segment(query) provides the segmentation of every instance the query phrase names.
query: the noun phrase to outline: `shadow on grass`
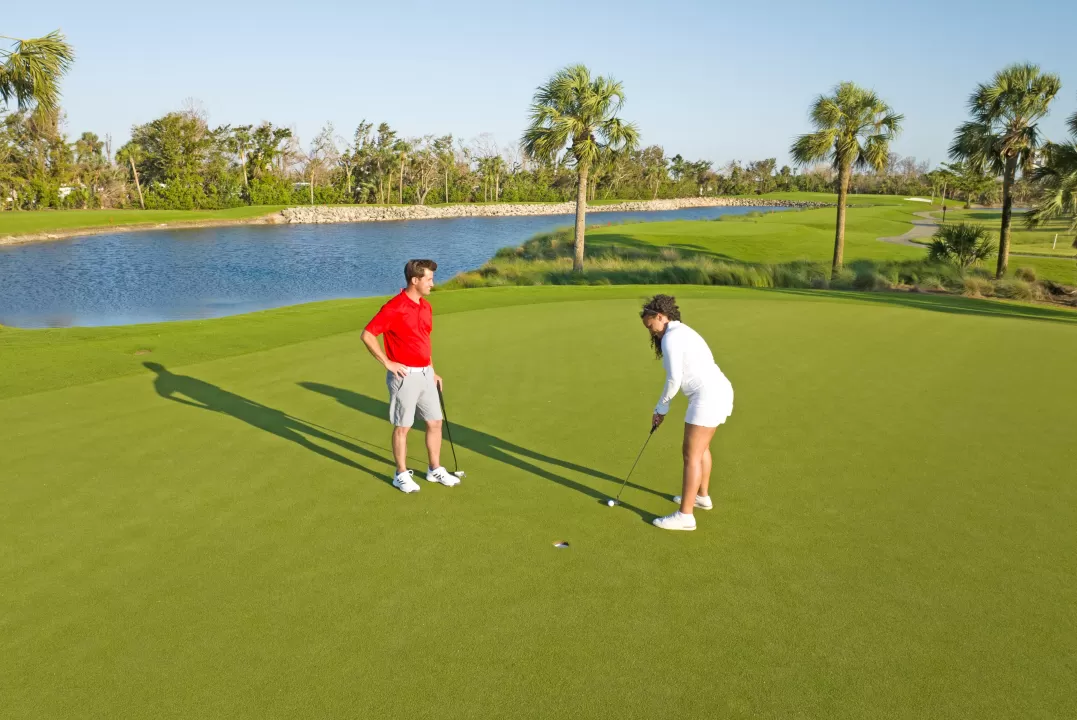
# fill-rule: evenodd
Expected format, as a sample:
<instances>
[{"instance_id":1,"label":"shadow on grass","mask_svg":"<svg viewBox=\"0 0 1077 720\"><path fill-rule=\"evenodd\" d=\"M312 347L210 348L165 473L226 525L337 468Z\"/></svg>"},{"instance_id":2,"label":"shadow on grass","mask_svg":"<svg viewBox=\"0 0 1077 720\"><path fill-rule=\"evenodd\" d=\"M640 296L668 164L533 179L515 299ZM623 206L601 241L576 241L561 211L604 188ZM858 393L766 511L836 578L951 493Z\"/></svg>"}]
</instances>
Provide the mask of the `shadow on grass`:
<instances>
[{"instance_id":1,"label":"shadow on grass","mask_svg":"<svg viewBox=\"0 0 1077 720\"><path fill-rule=\"evenodd\" d=\"M456 445L496 461L512 466L600 501L604 501L611 496L589 486L545 469L534 463L544 463L615 484L610 487L611 493L619 487L623 479L609 474L531 450L476 429L454 423L450 423L448 429ZM301 387L330 397L346 407L380 419L388 418L388 403L350 390L313 382L300 382ZM648 522L657 516L622 501L621 505L635 513ZM671 496L634 483L628 483L628 487L651 494L664 499L671 499Z\"/></svg>"},{"instance_id":2,"label":"shadow on grass","mask_svg":"<svg viewBox=\"0 0 1077 720\"><path fill-rule=\"evenodd\" d=\"M256 402L194 377L175 374L158 363L144 362L144 366L155 373L154 388L158 395L170 401L230 416L244 423L294 443L318 455L363 472L391 485L392 480L389 474L380 474L332 450L312 442L311 437L394 468L395 464L392 460L347 441L334 437L306 422L293 417L281 411Z\"/></svg>"},{"instance_id":3,"label":"shadow on grass","mask_svg":"<svg viewBox=\"0 0 1077 720\"><path fill-rule=\"evenodd\" d=\"M1077 311L1034 305L1024 305L994 300L978 299L949 295L936 295L896 292L880 292L868 293L832 290L814 290L787 288L774 288L771 292L818 298L822 297L876 303L946 313L998 318L1029 319L1073 325L1077 325Z\"/></svg>"},{"instance_id":4,"label":"shadow on grass","mask_svg":"<svg viewBox=\"0 0 1077 720\"><path fill-rule=\"evenodd\" d=\"M694 260L703 258L747 264L730 255L712 250L700 244L676 243L665 245L658 245L643 241L635 237L617 233L604 234L588 239L587 255L589 260L600 259L605 256L620 259L655 260L664 260L669 250L675 250L683 260Z\"/></svg>"}]
</instances>

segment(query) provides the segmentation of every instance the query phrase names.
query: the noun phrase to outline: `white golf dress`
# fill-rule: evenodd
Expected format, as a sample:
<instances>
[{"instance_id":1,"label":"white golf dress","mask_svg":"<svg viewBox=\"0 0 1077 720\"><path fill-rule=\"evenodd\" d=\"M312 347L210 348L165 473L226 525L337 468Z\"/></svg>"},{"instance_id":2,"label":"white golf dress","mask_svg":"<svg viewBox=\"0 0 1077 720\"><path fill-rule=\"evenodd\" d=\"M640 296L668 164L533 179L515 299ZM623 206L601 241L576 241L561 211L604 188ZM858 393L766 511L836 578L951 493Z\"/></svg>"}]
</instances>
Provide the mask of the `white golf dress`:
<instances>
[{"instance_id":1,"label":"white golf dress","mask_svg":"<svg viewBox=\"0 0 1077 720\"><path fill-rule=\"evenodd\" d=\"M706 427L716 427L725 422L732 413L734 394L732 385L716 364L711 351L705 340L695 331L679 321L669 321L661 342L666 379L663 391L655 410L658 414L665 415L669 412L669 403L682 390L689 402L685 423Z\"/></svg>"}]
</instances>

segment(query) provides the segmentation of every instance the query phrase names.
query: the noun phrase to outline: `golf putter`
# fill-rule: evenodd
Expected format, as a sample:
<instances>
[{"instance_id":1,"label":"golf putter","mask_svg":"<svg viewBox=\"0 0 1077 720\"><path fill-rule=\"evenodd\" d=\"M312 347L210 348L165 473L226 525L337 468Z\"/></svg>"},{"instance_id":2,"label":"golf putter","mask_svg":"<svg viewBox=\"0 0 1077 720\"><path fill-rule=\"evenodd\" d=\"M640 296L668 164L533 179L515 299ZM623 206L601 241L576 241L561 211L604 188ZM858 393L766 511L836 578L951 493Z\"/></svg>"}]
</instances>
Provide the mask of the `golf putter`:
<instances>
[{"instance_id":1,"label":"golf putter","mask_svg":"<svg viewBox=\"0 0 1077 720\"><path fill-rule=\"evenodd\" d=\"M443 394L440 386L438 389L439 399L445 422L445 427L452 451L454 462L454 470L452 474L458 478L462 478L466 477L466 472L459 470L457 458L455 451L455 447L452 439L450 423L448 418Z\"/></svg>"},{"instance_id":2,"label":"golf putter","mask_svg":"<svg viewBox=\"0 0 1077 720\"><path fill-rule=\"evenodd\" d=\"M615 499L608 500L606 505L613 507L619 504L620 496L626 486L628 481L633 473L647 446L651 438L658 427L658 424L653 424L649 433L630 471L623 482Z\"/></svg>"}]
</instances>

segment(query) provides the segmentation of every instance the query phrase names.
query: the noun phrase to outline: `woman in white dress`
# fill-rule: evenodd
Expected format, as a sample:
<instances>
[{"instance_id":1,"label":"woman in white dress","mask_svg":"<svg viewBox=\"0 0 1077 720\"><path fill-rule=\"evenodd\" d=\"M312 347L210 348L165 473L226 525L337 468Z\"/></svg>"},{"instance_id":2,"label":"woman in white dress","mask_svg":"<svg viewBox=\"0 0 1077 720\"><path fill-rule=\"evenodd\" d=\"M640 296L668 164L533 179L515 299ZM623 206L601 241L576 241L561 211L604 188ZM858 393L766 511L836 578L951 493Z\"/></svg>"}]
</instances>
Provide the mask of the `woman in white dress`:
<instances>
[{"instance_id":1,"label":"woman in white dress","mask_svg":"<svg viewBox=\"0 0 1077 720\"><path fill-rule=\"evenodd\" d=\"M666 382L652 418L653 426L661 425L669 411L669 403L682 390L689 402L684 427L683 454L684 461L682 494L673 499L680 504L680 511L653 521L658 528L673 530L693 530L697 527L693 513L696 508L708 510L713 507L709 494L712 459L709 446L717 427L727 420L733 409L733 387L716 364L709 346L699 334L681 322L681 315L673 295L655 295L642 309L641 318L651 336L651 343L658 357L662 359L666 374Z\"/></svg>"}]
</instances>

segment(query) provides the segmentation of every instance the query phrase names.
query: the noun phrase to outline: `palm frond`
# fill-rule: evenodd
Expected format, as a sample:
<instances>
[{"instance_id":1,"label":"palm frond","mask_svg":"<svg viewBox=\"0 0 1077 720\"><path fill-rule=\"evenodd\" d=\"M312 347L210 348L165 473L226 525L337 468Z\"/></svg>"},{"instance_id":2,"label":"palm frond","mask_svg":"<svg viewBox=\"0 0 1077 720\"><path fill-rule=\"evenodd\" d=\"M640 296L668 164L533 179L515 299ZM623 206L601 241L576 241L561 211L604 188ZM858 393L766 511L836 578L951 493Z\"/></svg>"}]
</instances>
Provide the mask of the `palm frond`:
<instances>
[{"instance_id":1,"label":"palm frond","mask_svg":"<svg viewBox=\"0 0 1077 720\"><path fill-rule=\"evenodd\" d=\"M1026 218L1027 225L1037 226L1057 217L1068 215L1072 216L1071 231L1077 230L1077 137L1072 142L1064 144L1049 144L1045 151L1045 163L1032 174L1032 180L1042 188L1042 195Z\"/></svg>"},{"instance_id":2,"label":"palm frond","mask_svg":"<svg viewBox=\"0 0 1077 720\"><path fill-rule=\"evenodd\" d=\"M0 99L5 104L14 98L19 109L25 109L35 105L43 111L52 113L59 104L59 81L68 71L74 59L74 51L58 30L41 38L17 40L12 51L0 51L6 58L0 69Z\"/></svg>"},{"instance_id":3,"label":"palm frond","mask_svg":"<svg viewBox=\"0 0 1077 720\"><path fill-rule=\"evenodd\" d=\"M805 165L827 159L833 153L836 130L829 130L822 130L798 137L790 147L790 155L796 164Z\"/></svg>"},{"instance_id":4,"label":"palm frond","mask_svg":"<svg viewBox=\"0 0 1077 720\"><path fill-rule=\"evenodd\" d=\"M599 127L599 134L603 139L606 145L615 151L629 151L635 149L639 142L639 130L635 124L626 122L616 117L612 117L602 123Z\"/></svg>"},{"instance_id":5,"label":"palm frond","mask_svg":"<svg viewBox=\"0 0 1077 720\"><path fill-rule=\"evenodd\" d=\"M867 139L857 161L862 167L870 167L878 171L886 167L889 156L889 137L884 135L874 135Z\"/></svg>"},{"instance_id":6,"label":"palm frond","mask_svg":"<svg viewBox=\"0 0 1077 720\"><path fill-rule=\"evenodd\" d=\"M989 171L997 175L1003 173L1005 165L1000 138L994 133L990 124L984 122L973 121L964 123L959 127L948 152L952 159L966 162L974 170L978 172Z\"/></svg>"}]
</instances>

